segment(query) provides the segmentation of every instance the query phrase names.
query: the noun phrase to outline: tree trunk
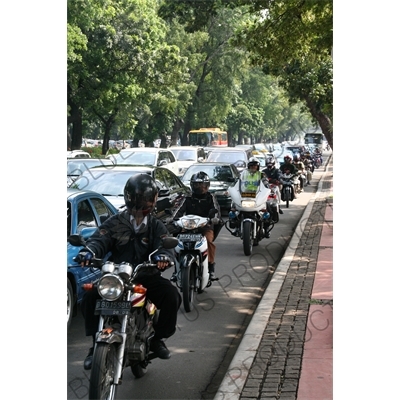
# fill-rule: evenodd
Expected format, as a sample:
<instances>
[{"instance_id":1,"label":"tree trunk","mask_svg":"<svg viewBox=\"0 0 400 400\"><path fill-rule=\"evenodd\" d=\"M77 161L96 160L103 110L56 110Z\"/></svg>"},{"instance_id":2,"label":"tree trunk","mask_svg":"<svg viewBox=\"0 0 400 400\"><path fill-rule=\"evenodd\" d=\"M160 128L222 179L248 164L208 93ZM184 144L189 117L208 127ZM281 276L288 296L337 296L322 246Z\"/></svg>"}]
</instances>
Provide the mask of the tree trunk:
<instances>
[{"instance_id":1,"label":"tree trunk","mask_svg":"<svg viewBox=\"0 0 400 400\"><path fill-rule=\"evenodd\" d=\"M332 150L333 150L333 129L331 121L329 117L325 114L318 110L317 109L314 102L308 97L306 99L307 108L308 107L313 117L317 120L326 139L328 143Z\"/></svg>"},{"instance_id":2,"label":"tree trunk","mask_svg":"<svg viewBox=\"0 0 400 400\"><path fill-rule=\"evenodd\" d=\"M177 145L178 141L179 133L179 131L183 125L184 121L181 119L176 119L174 122L174 124L171 135L171 145Z\"/></svg>"},{"instance_id":3,"label":"tree trunk","mask_svg":"<svg viewBox=\"0 0 400 400\"><path fill-rule=\"evenodd\" d=\"M70 103L70 115L67 119L67 125L72 125L71 131L71 135L70 150L77 150L81 149L82 141L82 113L78 106L71 102Z\"/></svg>"}]
</instances>

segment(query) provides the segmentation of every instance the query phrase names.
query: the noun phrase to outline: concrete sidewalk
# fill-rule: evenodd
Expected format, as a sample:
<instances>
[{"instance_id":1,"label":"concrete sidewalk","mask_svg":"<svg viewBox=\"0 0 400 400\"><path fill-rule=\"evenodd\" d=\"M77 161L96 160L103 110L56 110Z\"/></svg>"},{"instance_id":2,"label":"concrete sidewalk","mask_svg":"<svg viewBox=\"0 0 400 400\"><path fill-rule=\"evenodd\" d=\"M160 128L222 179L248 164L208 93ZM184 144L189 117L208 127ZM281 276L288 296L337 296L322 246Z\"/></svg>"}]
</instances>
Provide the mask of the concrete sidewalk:
<instances>
[{"instance_id":1,"label":"concrete sidewalk","mask_svg":"<svg viewBox=\"0 0 400 400\"><path fill-rule=\"evenodd\" d=\"M333 400L333 155L330 155L316 193L306 208L287 249L273 276L271 281L261 300L245 333L237 351L213 400L261 399L310 400Z\"/></svg>"}]
</instances>

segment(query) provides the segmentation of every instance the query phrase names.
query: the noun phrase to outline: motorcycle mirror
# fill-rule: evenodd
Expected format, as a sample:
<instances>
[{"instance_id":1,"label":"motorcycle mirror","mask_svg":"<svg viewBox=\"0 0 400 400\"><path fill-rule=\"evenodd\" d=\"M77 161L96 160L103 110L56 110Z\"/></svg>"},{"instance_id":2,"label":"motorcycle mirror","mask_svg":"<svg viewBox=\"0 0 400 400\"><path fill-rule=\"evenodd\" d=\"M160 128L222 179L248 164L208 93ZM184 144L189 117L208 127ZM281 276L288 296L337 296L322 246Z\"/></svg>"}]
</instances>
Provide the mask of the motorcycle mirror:
<instances>
[{"instance_id":1,"label":"motorcycle mirror","mask_svg":"<svg viewBox=\"0 0 400 400\"><path fill-rule=\"evenodd\" d=\"M174 248L178 245L179 241L177 238L173 237L166 237L162 239L162 248L169 249Z\"/></svg>"},{"instance_id":2,"label":"motorcycle mirror","mask_svg":"<svg viewBox=\"0 0 400 400\"><path fill-rule=\"evenodd\" d=\"M68 237L67 240L71 245L76 246L85 246L85 241L81 235L77 234L73 234Z\"/></svg>"}]
</instances>

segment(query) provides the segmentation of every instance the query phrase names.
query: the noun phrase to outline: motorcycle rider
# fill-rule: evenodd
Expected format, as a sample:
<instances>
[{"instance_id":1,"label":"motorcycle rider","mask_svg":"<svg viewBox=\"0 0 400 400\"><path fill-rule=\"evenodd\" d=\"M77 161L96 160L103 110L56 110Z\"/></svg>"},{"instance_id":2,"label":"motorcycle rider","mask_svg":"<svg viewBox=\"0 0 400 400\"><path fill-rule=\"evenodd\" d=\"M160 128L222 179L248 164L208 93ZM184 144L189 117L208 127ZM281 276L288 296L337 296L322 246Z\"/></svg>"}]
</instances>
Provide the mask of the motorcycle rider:
<instances>
[{"instance_id":1,"label":"motorcycle rider","mask_svg":"<svg viewBox=\"0 0 400 400\"><path fill-rule=\"evenodd\" d=\"M275 163L272 157L267 157L266 164L266 168L262 171L270 183L272 183L278 186L277 195L278 197L279 213L283 215L283 211L280 206L281 200L281 196L280 192L282 188L282 184L281 179L282 172L278 169L276 168Z\"/></svg>"},{"instance_id":2,"label":"motorcycle rider","mask_svg":"<svg viewBox=\"0 0 400 400\"><path fill-rule=\"evenodd\" d=\"M192 191L191 195L185 197L179 206L173 211L172 216L167 222L170 222L175 219L178 219L184 215L197 215L203 217L208 217L211 209L217 209L216 215L211 220L211 224L208 224L199 231L206 237L208 248L208 265L210 277L211 280L216 280L215 269L215 258L216 248L214 241L223 223L221 219L221 213L220 208L215 196L209 192L210 182L209 176L205 172L201 171L192 175L190 181L190 186ZM177 279L174 273L170 279L175 283Z\"/></svg>"},{"instance_id":3,"label":"motorcycle rider","mask_svg":"<svg viewBox=\"0 0 400 400\"><path fill-rule=\"evenodd\" d=\"M301 155L301 159L305 167L306 173L306 178L307 182L305 182L309 185L312 178L312 174L314 170L314 167L313 162L311 158L311 155L309 151L306 151Z\"/></svg>"},{"instance_id":4,"label":"motorcycle rider","mask_svg":"<svg viewBox=\"0 0 400 400\"><path fill-rule=\"evenodd\" d=\"M287 154L284 158L284 165L283 163L280 167L281 172L285 174L287 174L298 175L298 171L296 167L294 166L292 162L292 158L288 155ZM294 189L293 194L294 198L297 198L297 196Z\"/></svg>"},{"instance_id":5,"label":"motorcycle rider","mask_svg":"<svg viewBox=\"0 0 400 400\"><path fill-rule=\"evenodd\" d=\"M241 183L240 188L242 192L256 192L261 182L265 187L269 188L269 184L268 180L265 176L260 170L260 164L259 160L255 157L251 157L248 161L247 168L241 172L240 179ZM270 234L268 231L268 227L270 223L267 220L264 224L265 237L269 238ZM268 209L267 203L266 208Z\"/></svg>"},{"instance_id":6,"label":"motorcycle rider","mask_svg":"<svg viewBox=\"0 0 400 400\"><path fill-rule=\"evenodd\" d=\"M94 252L96 258L103 258L108 252L112 253L111 260L116 263L127 262L135 266L147 260L150 253L160 247L162 237L170 236L167 229L163 223L151 214L156 204L158 193L158 189L156 183L152 177L146 174L138 174L129 178L124 189L125 210L108 218L88 240L86 246ZM170 359L170 353L163 340L173 335L176 330L177 315L181 302L180 294L174 285L167 279L161 276L161 272L170 267L175 258L173 249L161 249L151 257L153 262L157 262L157 270L149 269L141 271L136 280L147 288L147 296L160 311L158 321L155 327L155 334L151 341L150 350L162 359ZM85 326L86 336L93 336L93 346L90 350L84 362L84 369L91 369L94 344L99 322L99 315L94 315L96 300L101 298L96 289L85 292L81 305L82 313L85 320ZM83 266L88 265L93 255L86 249L82 249L75 260Z\"/></svg>"},{"instance_id":7,"label":"motorcycle rider","mask_svg":"<svg viewBox=\"0 0 400 400\"><path fill-rule=\"evenodd\" d=\"M303 162L301 160L299 155L297 154L296 153L293 157L293 164L297 169L299 173L299 176L298 176L300 183L300 190L302 193L304 186L304 177L302 176L305 176L305 166Z\"/></svg>"}]
</instances>

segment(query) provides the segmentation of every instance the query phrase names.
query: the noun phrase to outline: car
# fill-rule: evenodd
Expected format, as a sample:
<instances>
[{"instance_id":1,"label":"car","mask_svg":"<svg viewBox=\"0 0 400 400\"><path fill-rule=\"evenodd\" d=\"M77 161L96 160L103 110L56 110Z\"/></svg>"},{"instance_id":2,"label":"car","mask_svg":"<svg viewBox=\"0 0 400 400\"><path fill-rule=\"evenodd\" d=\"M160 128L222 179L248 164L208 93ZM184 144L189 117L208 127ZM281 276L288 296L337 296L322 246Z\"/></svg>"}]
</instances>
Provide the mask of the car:
<instances>
[{"instance_id":1,"label":"car","mask_svg":"<svg viewBox=\"0 0 400 400\"><path fill-rule=\"evenodd\" d=\"M91 155L87 152L80 150L74 150L70 151L67 151L67 159L83 158L88 159L86 158L91 158Z\"/></svg>"},{"instance_id":2,"label":"car","mask_svg":"<svg viewBox=\"0 0 400 400\"><path fill-rule=\"evenodd\" d=\"M255 146L252 144L237 144L235 147L237 148L250 149L253 151L256 150Z\"/></svg>"},{"instance_id":3,"label":"car","mask_svg":"<svg viewBox=\"0 0 400 400\"><path fill-rule=\"evenodd\" d=\"M240 173L243 170L247 167L248 160L252 157L252 153L251 149L244 149L233 147L228 147L222 148L216 148L211 151L208 155L206 161L209 162L222 162L234 164Z\"/></svg>"},{"instance_id":4,"label":"car","mask_svg":"<svg viewBox=\"0 0 400 400\"><path fill-rule=\"evenodd\" d=\"M204 148L199 146L174 146L167 147L175 155L178 165L178 172L177 176L182 176L190 165L197 162L202 162L206 159L206 154Z\"/></svg>"},{"instance_id":5,"label":"car","mask_svg":"<svg viewBox=\"0 0 400 400\"><path fill-rule=\"evenodd\" d=\"M104 166L113 166L114 164L111 159L101 158L79 159L67 159L67 187L71 185L73 181L77 179L82 173L92 167L101 165Z\"/></svg>"},{"instance_id":6,"label":"car","mask_svg":"<svg viewBox=\"0 0 400 400\"><path fill-rule=\"evenodd\" d=\"M201 171L205 172L210 177L210 185L209 192L215 195L221 209L221 210L230 210L231 206L231 198L227 188L234 185L240 176L240 173L234 164L221 162L204 162L192 164L181 178L182 182L188 187L190 188L190 180L192 175Z\"/></svg>"},{"instance_id":7,"label":"car","mask_svg":"<svg viewBox=\"0 0 400 400\"><path fill-rule=\"evenodd\" d=\"M121 212L125 207L124 194L124 188L126 183L131 176L141 173L148 174L154 178L159 189L156 207L153 212L155 216L165 222L168 216L164 209L175 208L185 195L190 195L191 191L183 183L173 172L164 167L144 166L116 165L112 168L104 167L94 167L89 170L84 172L71 186L82 190L86 189L94 191L101 194Z\"/></svg>"},{"instance_id":8,"label":"car","mask_svg":"<svg viewBox=\"0 0 400 400\"><path fill-rule=\"evenodd\" d=\"M87 190L80 190L67 188L67 237L73 234L78 234L82 235L84 239L88 239L105 220L119 211L105 198L100 194ZM81 302L84 291L82 287L83 284L92 282L100 276L100 271L89 267L82 267L73 260L77 255L81 247L77 247L72 245L67 242L67 330L71 322L72 318L77 312L77 306Z\"/></svg>"},{"instance_id":9,"label":"car","mask_svg":"<svg viewBox=\"0 0 400 400\"><path fill-rule=\"evenodd\" d=\"M263 143L255 143L254 145L254 149L257 151L266 153L269 152L270 152L270 148L268 147Z\"/></svg>"},{"instance_id":10,"label":"car","mask_svg":"<svg viewBox=\"0 0 400 400\"><path fill-rule=\"evenodd\" d=\"M294 146L285 146L283 151L288 150L295 154L301 155L302 153L306 151L306 149L304 145L298 145Z\"/></svg>"},{"instance_id":11,"label":"car","mask_svg":"<svg viewBox=\"0 0 400 400\"><path fill-rule=\"evenodd\" d=\"M177 175L179 174L179 166L174 154L168 149L152 147L138 147L134 148L122 149L118 154L111 154L107 157L111 159L116 165L131 165L154 166L152 167L163 166Z\"/></svg>"},{"instance_id":12,"label":"car","mask_svg":"<svg viewBox=\"0 0 400 400\"><path fill-rule=\"evenodd\" d=\"M257 158L257 159L260 163L260 169L265 168L266 166L267 156L266 156L268 153L261 152L256 150L257 151L252 151L253 157Z\"/></svg>"}]
</instances>

